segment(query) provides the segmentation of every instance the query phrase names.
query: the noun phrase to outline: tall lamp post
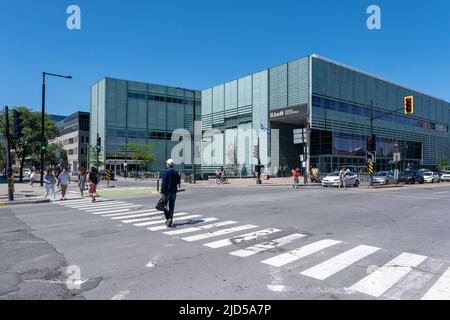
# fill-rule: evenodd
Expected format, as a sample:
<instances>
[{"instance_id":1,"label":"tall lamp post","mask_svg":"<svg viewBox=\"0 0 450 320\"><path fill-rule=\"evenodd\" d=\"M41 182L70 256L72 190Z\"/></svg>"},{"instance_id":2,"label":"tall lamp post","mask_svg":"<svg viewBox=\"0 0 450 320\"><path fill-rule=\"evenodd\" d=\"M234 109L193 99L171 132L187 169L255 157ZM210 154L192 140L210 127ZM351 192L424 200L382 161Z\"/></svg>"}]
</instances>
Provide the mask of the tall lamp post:
<instances>
[{"instance_id":1,"label":"tall lamp post","mask_svg":"<svg viewBox=\"0 0 450 320\"><path fill-rule=\"evenodd\" d=\"M40 185L43 186L44 170L44 150L43 148L46 142L45 139L45 92L46 94L45 87L45 80L47 75L50 76L58 77L68 79L72 79L72 76L67 76L56 74L44 72L42 74L42 104L41 125L41 138L40 159L40 171L41 169L40 178Z\"/></svg>"},{"instance_id":2,"label":"tall lamp post","mask_svg":"<svg viewBox=\"0 0 450 320\"><path fill-rule=\"evenodd\" d=\"M196 172L195 153L195 126L196 106L196 94L195 90L193 90L182 88L177 87L176 89L178 89L190 92L193 94L193 123L191 140L192 146L192 150L193 170L193 182L195 185L196 181Z\"/></svg>"}]
</instances>

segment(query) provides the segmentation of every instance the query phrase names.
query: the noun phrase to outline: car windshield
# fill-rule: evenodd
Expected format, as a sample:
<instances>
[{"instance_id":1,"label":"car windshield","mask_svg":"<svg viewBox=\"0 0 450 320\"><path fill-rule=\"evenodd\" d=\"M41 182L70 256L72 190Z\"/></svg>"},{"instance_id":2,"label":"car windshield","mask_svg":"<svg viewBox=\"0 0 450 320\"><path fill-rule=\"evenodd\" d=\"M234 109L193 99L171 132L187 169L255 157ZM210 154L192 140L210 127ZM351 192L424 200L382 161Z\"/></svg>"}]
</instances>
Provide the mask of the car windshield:
<instances>
[{"instance_id":1,"label":"car windshield","mask_svg":"<svg viewBox=\"0 0 450 320\"><path fill-rule=\"evenodd\" d=\"M335 177L339 176L339 172L334 172L332 173L331 173L327 176L331 177Z\"/></svg>"},{"instance_id":2,"label":"car windshield","mask_svg":"<svg viewBox=\"0 0 450 320\"><path fill-rule=\"evenodd\" d=\"M373 175L376 176L386 176L390 173L386 171L379 171L381 172L377 172Z\"/></svg>"},{"instance_id":3,"label":"car windshield","mask_svg":"<svg viewBox=\"0 0 450 320\"><path fill-rule=\"evenodd\" d=\"M433 175L433 173L431 172L424 172L424 175L429 176Z\"/></svg>"},{"instance_id":4,"label":"car windshield","mask_svg":"<svg viewBox=\"0 0 450 320\"><path fill-rule=\"evenodd\" d=\"M450 171L446 171L445 174L450 174Z\"/></svg>"}]
</instances>

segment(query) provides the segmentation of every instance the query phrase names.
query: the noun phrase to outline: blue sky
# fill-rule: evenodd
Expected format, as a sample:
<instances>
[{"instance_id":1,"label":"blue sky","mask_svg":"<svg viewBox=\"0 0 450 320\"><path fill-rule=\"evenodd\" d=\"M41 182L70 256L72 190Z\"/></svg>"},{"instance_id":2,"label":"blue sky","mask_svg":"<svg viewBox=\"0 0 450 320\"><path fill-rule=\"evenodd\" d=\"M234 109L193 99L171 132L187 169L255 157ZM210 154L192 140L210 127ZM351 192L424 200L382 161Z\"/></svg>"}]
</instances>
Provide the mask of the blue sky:
<instances>
[{"instance_id":1,"label":"blue sky","mask_svg":"<svg viewBox=\"0 0 450 320\"><path fill-rule=\"evenodd\" d=\"M450 0L421 1L389 0L362 1L358 0L294 0L194 0L189 1L117 0L39 0L0 0L0 105L28 106L39 111L41 102L41 71L73 75L73 80L50 78L47 84L47 109L49 113L67 115L78 110L89 111L90 86L104 76L202 89L313 53L362 69L390 80L450 101ZM372 4L380 5L382 12L382 30L372 31L366 28L366 8ZM72 4L80 5L82 12L82 29L71 31L66 28L66 8Z\"/></svg>"}]
</instances>

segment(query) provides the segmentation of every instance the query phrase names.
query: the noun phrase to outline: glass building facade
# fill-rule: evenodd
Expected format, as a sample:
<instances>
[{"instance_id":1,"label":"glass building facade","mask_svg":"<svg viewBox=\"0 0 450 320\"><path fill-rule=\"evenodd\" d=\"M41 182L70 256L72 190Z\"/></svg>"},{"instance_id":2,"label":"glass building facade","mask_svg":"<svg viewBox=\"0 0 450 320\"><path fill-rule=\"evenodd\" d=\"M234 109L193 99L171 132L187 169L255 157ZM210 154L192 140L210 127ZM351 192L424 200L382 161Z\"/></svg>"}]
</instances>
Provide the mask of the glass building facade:
<instances>
[{"instance_id":1,"label":"glass building facade","mask_svg":"<svg viewBox=\"0 0 450 320\"><path fill-rule=\"evenodd\" d=\"M433 168L444 158L450 158L450 104L443 100L405 87L316 55L312 55L229 82L202 91L202 128L204 133L216 129L214 137L203 139L202 146L204 151L202 165L204 171L212 172L218 167L229 164L228 151L235 143L239 156L239 167L253 168L257 161L252 152L254 145L260 144L260 157L266 172L272 175L279 175L301 165L300 156L306 149L307 166L317 166L323 174L347 166L359 172L366 171L366 138L373 132L377 138L377 170L410 167L414 168L425 167ZM415 114L410 116L403 115L404 97L411 95L415 98ZM294 144L294 129L307 128L308 144ZM400 163L393 163L394 152L402 154ZM370 118L375 118L372 128Z\"/></svg>"},{"instance_id":2,"label":"glass building facade","mask_svg":"<svg viewBox=\"0 0 450 320\"><path fill-rule=\"evenodd\" d=\"M125 162L129 172L136 170L136 163L131 156L132 151L126 147L131 143L153 145L149 151L156 155L156 161L145 169L150 170L159 170L164 168L165 161L171 157L172 149L179 141L171 141L172 132L177 129L186 129L192 134L194 121L199 121L201 116L201 92L193 90L146 83L108 78L104 78L91 87L91 117L90 140L91 146L96 144L97 134L101 137L103 150L101 160L105 162L107 167L116 172L123 172ZM191 169L190 165L177 166L181 171ZM195 120L194 117L194 97L195 99Z\"/></svg>"}]
</instances>

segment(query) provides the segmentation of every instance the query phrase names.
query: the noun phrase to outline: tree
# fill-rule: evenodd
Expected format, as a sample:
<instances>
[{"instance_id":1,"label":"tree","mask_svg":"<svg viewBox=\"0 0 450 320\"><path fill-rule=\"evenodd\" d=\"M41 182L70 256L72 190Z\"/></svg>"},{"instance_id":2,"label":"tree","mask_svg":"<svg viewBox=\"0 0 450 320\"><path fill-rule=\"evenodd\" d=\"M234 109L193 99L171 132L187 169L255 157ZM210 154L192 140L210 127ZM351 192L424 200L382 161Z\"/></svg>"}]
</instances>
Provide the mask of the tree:
<instances>
[{"instance_id":1,"label":"tree","mask_svg":"<svg viewBox=\"0 0 450 320\"><path fill-rule=\"evenodd\" d=\"M46 151L45 158L46 163L51 165L53 166L61 163L61 161L64 165L68 163L68 158L67 151L63 148L63 144L60 142L56 143L53 143L48 146Z\"/></svg>"},{"instance_id":2,"label":"tree","mask_svg":"<svg viewBox=\"0 0 450 320\"><path fill-rule=\"evenodd\" d=\"M156 156L148 151L155 146L151 144L142 144L130 143L126 145L131 152L131 159L136 160L138 168L138 171L140 171L142 165L148 166L149 165L155 161L156 161Z\"/></svg>"},{"instance_id":3,"label":"tree","mask_svg":"<svg viewBox=\"0 0 450 320\"><path fill-rule=\"evenodd\" d=\"M443 171L447 170L450 166L449 165L448 159L447 158L443 158L437 168L439 171Z\"/></svg>"},{"instance_id":4,"label":"tree","mask_svg":"<svg viewBox=\"0 0 450 320\"><path fill-rule=\"evenodd\" d=\"M100 160L103 156L103 147L98 154L98 158L99 160L97 162L97 150L96 146L90 146L89 149L89 163L98 169L103 166L104 166L104 162Z\"/></svg>"},{"instance_id":5,"label":"tree","mask_svg":"<svg viewBox=\"0 0 450 320\"><path fill-rule=\"evenodd\" d=\"M20 172L19 181L23 182L23 167L26 159L33 154L33 147L35 143L40 143L41 139L41 112L34 112L30 109L26 107L13 108L21 113L21 117L23 121L24 128L22 132L22 137L19 139L15 139L13 134L11 134L11 148L15 150L15 154L20 164ZM46 114L44 120L46 141L56 138L58 135L58 128L52 118ZM5 128L5 121L4 117L1 117L0 122L0 131L4 132ZM13 121L13 112L9 112L10 122L10 132L13 133L12 127Z\"/></svg>"}]
</instances>

